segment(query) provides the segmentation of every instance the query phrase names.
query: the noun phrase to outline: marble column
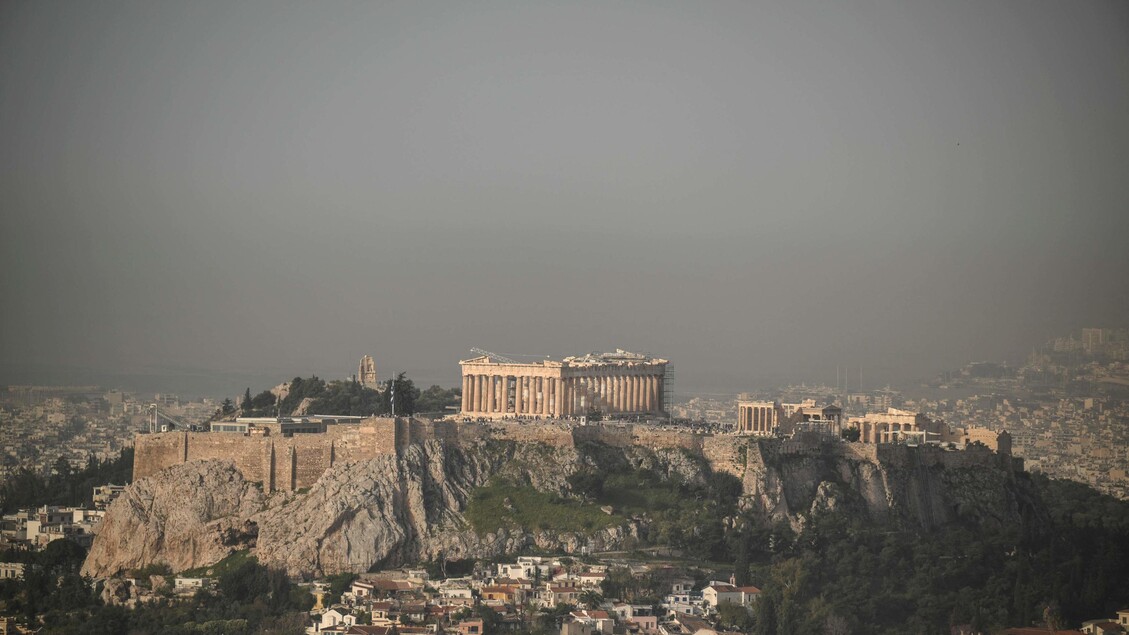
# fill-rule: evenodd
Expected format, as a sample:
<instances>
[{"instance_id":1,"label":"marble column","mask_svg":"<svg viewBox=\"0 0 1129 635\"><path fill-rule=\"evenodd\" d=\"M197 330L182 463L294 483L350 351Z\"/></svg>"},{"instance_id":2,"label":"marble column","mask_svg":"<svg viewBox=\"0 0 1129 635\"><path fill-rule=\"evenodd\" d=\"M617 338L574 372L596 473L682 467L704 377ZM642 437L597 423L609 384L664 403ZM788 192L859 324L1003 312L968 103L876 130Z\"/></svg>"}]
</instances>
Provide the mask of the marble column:
<instances>
[{"instance_id":1,"label":"marble column","mask_svg":"<svg viewBox=\"0 0 1129 635\"><path fill-rule=\"evenodd\" d=\"M538 385L539 378L535 377L529 377L529 396L530 412L533 416L539 414L540 403Z\"/></svg>"},{"instance_id":2,"label":"marble column","mask_svg":"<svg viewBox=\"0 0 1129 635\"><path fill-rule=\"evenodd\" d=\"M523 412L526 416L536 414L535 378L530 376L524 378L523 385L524 393Z\"/></svg>"},{"instance_id":3,"label":"marble column","mask_svg":"<svg viewBox=\"0 0 1129 635\"><path fill-rule=\"evenodd\" d=\"M575 400L573 380L569 378L564 380L565 399L564 404L564 410L563 414L566 416L572 416L575 406Z\"/></svg>"},{"instance_id":4,"label":"marble column","mask_svg":"<svg viewBox=\"0 0 1129 635\"><path fill-rule=\"evenodd\" d=\"M569 412L569 394L568 380L562 376L558 383L560 396L559 395L558 409L561 417L567 416Z\"/></svg>"},{"instance_id":5,"label":"marble column","mask_svg":"<svg viewBox=\"0 0 1129 635\"><path fill-rule=\"evenodd\" d=\"M626 412L630 411L630 389L629 378L625 375L618 376L617 388L621 394L619 398L619 408L620 412Z\"/></svg>"},{"instance_id":6,"label":"marble column","mask_svg":"<svg viewBox=\"0 0 1129 635\"><path fill-rule=\"evenodd\" d=\"M646 375L639 377L640 389L642 392L642 409L647 412L650 412L650 375Z\"/></svg>"},{"instance_id":7,"label":"marble column","mask_svg":"<svg viewBox=\"0 0 1129 635\"><path fill-rule=\"evenodd\" d=\"M509 394L509 376L505 375L501 375L501 392L500 407L499 409L502 414L508 414Z\"/></svg>"},{"instance_id":8,"label":"marble column","mask_svg":"<svg viewBox=\"0 0 1129 635\"><path fill-rule=\"evenodd\" d=\"M545 416L550 418L553 414L553 381L552 377L547 377L542 381L544 392L543 398L545 401Z\"/></svg>"},{"instance_id":9,"label":"marble column","mask_svg":"<svg viewBox=\"0 0 1129 635\"><path fill-rule=\"evenodd\" d=\"M560 406L561 402L560 395L560 382L558 378L550 378L549 381L550 387L549 414L554 417L560 417Z\"/></svg>"},{"instance_id":10,"label":"marble column","mask_svg":"<svg viewBox=\"0 0 1129 635\"><path fill-rule=\"evenodd\" d=\"M554 378L549 377L544 379L545 387L545 411L548 416L554 416L555 400L555 383Z\"/></svg>"},{"instance_id":11,"label":"marble column","mask_svg":"<svg viewBox=\"0 0 1129 635\"><path fill-rule=\"evenodd\" d=\"M539 391L540 395L539 410L539 414L543 416L547 415L550 393L549 378L541 377L539 380Z\"/></svg>"},{"instance_id":12,"label":"marble column","mask_svg":"<svg viewBox=\"0 0 1129 635\"><path fill-rule=\"evenodd\" d=\"M550 413L551 399L551 379L546 377L541 380L542 398L542 414L547 417Z\"/></svg>"},{"instance_id":13,"label":"marble column","mask_svg":"<svg viewBox=\"0 0 1129 635\"><path fill-rule=\"evenodd\" d=\"M519 375L515 377L515 392L514 397L515 409L514 411L515 415L519 415L523 413L523 386L522 388L523 377Z\"/></svg>"},{"instance_id":14,"label":"marble column","mask_svg":"<svg viewBox=\"0 0 1129 635\"><path fill-rule=\"evenodd\" d=\"M536 413L535 378L531 376L525 378L525 397L524 410L527 415L531 415Z\"/></svg>"},{"instance_id":15,"label":"marble column","mask_svg":"<svg viewBox=\"0 0 1129 635\"><path fill-rule=\"evenodd\" d=\"M482 378L482 375L474 375L474 412L482 412L482 389L485 388L485 383Z\"/></svg>"},{"instance_id":16,"label":"marble column","mask_svg":"<svg viewBox=\"0 0 1129 635\"><path fill-rule=\"evenodd\" d=\"M620 412L629 412L631 408L630 407L631 397L630 384L628 376L624 375L619 377L619 387L622 394L620 401Z\"/></svg>"}]
</instances>

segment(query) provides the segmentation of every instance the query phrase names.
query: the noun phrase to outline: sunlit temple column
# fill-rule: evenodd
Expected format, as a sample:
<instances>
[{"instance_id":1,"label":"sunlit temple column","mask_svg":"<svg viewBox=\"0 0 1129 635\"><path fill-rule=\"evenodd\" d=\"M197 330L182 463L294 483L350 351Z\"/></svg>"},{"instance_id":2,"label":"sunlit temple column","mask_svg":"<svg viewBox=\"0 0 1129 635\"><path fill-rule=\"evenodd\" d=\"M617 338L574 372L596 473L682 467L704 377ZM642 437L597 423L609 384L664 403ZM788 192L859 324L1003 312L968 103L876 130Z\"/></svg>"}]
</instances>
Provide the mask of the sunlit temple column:
<instances>
[{"instance_id":1,"label":"sunlit temple column","mask_svg":"<svg viewBox=\"0 0 1129 635\"><path fill-rule=\"evenodd\" d=\"M546 377L542 377L539 381L540 392L541 394L541 414L546 417L549 414L550 400L550 379Z\"/></svg>"},{"instance_id":2,"label":"sunlit temple column","mask_svg":"<svg viewBox=\"0 0 1129 635\"><path fill-rule=\"evenodd\" d=\"M650 411L657 411L658 409L655 403L655 376L651 375L647 375L647 409Z\"/></svg>"},{"instance_id":3,"label":"sunlit temple column","mask_svg":"<svg viewBox=\"0 0 1129 635\"><path fill-rule=\"evenodd\" d=\"M500 411L504 414L508 413L509 393L509 375L501 375L501 388Z\"/></svg>"},{"instance_id":4,"label":"sunlit temple column","mask_svg":"<svg viewBox=\"0 0 1129 635\"><path fill-rule=\"evenodd\" d=\"M460 407L462 412L465 412L469 410L468 406L469 400L468 393L469 395L468 387L469 381L469 376L463 374L462 379L462 384L461 402Z\"/></svg>"}]
</instances>

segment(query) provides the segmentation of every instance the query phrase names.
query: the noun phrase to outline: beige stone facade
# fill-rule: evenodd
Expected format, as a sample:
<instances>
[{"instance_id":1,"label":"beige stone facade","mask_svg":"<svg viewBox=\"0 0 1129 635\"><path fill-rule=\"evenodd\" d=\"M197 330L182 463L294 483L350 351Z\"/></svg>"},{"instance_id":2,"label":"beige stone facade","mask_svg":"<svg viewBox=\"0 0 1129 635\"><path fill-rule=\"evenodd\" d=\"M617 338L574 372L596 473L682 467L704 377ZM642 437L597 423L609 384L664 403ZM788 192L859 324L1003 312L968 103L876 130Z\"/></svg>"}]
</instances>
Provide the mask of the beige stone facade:
<instances>
[{"instance_id":1,"label":"beige stone facade","mask_svg":"<svg viewBox=\"0 0 1129 635\"><path fill-rule=\"evenodd\" d=\"M664 411L664 382L667 360L617 350L613 353L597 353L555 361L548 360L534 363L515 363L486 356L460 361L462 372L462 415L485 418L530 417L561 417L584 416L591 412L627 415L660 414Z\"/></svg>"},{"instance_id":2,"label":"beige stone facade","mask_svg":"<svg viewBox=\"0 0 1129 635\"><path fill-rule=\"evenodd\" d=\"M859 429L859 441L863 443L891 443L908 440L915 440L920 442L944 440L940 424L931 420L923 414L889 408L883 413L868 413L861 417L851 417L846 426Z\"/></svg>"},{"instance_id":3,"label":"beige stone facade","mask_svg":"<svg viewBox=\"0 0 1129 635\"><path fill-rule=\"evenodd\" d=\"M813 399L796 403L783 403L776 401L739 400L738 405L737 433L760 436L787 435L795 431L796 427L804 425L825 427L827 432L839 433L843 411L837 406L832 405L818 406Z\"/></svg>"}]
</instances>

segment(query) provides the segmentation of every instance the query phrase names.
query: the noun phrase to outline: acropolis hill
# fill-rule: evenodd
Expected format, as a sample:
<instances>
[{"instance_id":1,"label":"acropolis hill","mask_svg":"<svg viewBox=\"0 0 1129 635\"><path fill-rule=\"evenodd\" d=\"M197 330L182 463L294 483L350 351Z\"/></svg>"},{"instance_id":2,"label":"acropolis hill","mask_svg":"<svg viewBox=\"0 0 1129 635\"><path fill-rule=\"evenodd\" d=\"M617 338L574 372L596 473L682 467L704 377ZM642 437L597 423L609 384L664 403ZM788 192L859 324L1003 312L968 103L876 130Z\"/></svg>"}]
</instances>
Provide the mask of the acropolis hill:
<instances>
[{"instance_id":1,"label":"acropolis hill","mask_svg":"<svg viewBox=\"0 0 1129 635\"><path fill-rule=\"evenodd\" d=\"M135 480L110 509L83 569L87 575L102 576L155 563L168 563L175 571L208 565L237 550L248 549L262 561L305 577L431 560L492 557L531 548L566 551L618 549L647 537L648 520L625 518L617 525L585 533L553 527L512 527L476 534L463 515L474 492L500 477L561 496L571 496L570 476L586 469L608 472L643 465L658 478L702 482L712 473L732 474L740 482L739 509L751 519L800 527L818 509L851 509L874 520L889 518L928 529L963 517L978 523L1014 524L1026 516L1039 517L1041 505L1018 461L979 445L956 451L933 445L847 443L835 435L801 431L788 438L703 434L646 424L577 424L560 420L471 422L372 417L355 424L336 424L321 434L265 435L177 432L141 435L136 439Z\"/></svg>"}]
</instances>

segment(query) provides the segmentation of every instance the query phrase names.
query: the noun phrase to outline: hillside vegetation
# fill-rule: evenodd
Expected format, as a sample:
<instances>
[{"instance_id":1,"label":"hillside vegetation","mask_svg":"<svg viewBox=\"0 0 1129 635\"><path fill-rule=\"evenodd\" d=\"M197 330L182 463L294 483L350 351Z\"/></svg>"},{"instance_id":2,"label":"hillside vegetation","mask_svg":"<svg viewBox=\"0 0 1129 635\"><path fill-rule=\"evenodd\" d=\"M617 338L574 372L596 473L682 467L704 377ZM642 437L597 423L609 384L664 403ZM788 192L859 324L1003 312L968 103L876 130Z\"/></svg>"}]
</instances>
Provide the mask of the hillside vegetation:
<instances>
[{"instance_id":1,"label":"hillside vegetation","mask_svg":"<svg viewBox=\"0 0 1129 635\"><path fill-rule=\"evenodd\" d=\"M249 387L239 405L240 416L287 416L295 414L304 403L302 414L342 415L356 416L389 415L392 411L392 388L395 386L396 414L402 415L431 412L444 412L449 407L459 405L461 392L457 389L444 389L436 384L422 391L402 372L395 378L384 381L379 390L363 386L355 381L326 381L315 376L307 378L295 377L290 383L286 396L279 402L269 389L252 396Z\"/></svg>"}]
</instances>

